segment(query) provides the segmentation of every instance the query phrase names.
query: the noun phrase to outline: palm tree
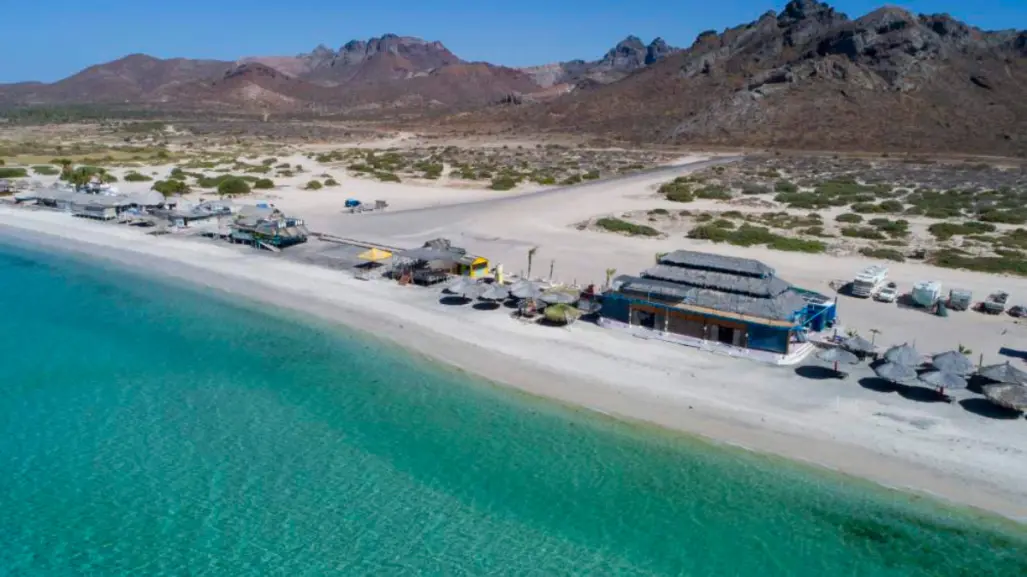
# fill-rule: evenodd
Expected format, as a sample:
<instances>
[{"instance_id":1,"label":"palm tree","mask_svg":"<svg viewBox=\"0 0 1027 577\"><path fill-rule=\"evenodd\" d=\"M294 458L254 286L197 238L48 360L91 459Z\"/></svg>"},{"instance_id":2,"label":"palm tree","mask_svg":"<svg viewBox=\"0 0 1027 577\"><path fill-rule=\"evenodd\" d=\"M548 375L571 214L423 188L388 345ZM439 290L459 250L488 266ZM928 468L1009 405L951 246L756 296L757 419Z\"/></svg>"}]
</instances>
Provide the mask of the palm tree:
<instances>
[{"instance_id":1,"label":"palm tree","mask_svg":"<svg viewBox=\"0 0 1027 577\"><path fill-rule=\"evenodd\" d=\"M537 245L536 247L531 248L528 252L528 259L527 278L530 279L533 259L538 249Z\"/></svg>"},{"instance_id":2,"label":"palm tree","mask_svg":"<svg viewBox=\"0 0 1027 577\"><path fill-rule=\"evenodd\" d=\"M608 268L605 270L606 278L606 283L605 285L608 289L611 285L612 278L616 275L617 269L613 268Z\"/></svg>"},{"instance_id":3,"label":"palm tree","mask_svg":"<svg viewBox=\"0 0 1027 577\"><path fill-rule=\"evenodd\" d=\"M869 332L873 335L872 336L871 344L875 344L876 337L881 331L875 328L871 328Z\"/></svg>"},{"instance_id":4,"label":"palm tree","mask_svg":"<svg viewBox=\"0 0 1027 577\"><path fill-rule=\"evenodd\" d=\"M973 350L967 347L962 344L958 344L958 352L964 355L968 356L972 354Z\"/></svg>"},{"instance_id":5,"label":"palm tree","mask_svg":"<svg viewBox=\"0 0 1027 577\"><path fill-rule=\"evenodd\" d=\"M669 253L665 252L658 252L656 253L655 254L655 264L659 264L660 260Z\"/></svg>"}]
</instances>

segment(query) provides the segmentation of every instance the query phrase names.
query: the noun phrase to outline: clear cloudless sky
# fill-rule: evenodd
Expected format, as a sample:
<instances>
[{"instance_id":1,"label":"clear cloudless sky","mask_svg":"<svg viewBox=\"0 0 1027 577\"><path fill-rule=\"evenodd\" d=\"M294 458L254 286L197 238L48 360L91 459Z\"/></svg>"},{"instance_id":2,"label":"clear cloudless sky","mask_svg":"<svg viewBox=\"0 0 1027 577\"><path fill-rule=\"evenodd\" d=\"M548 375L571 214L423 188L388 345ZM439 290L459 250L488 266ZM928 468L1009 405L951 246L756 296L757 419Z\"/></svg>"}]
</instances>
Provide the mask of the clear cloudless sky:
<instances>
[{"instance_id":1,"label":"clear cloudless sky","mask_svg":"<svg viewBox=\"0 0 1027 577\"><path fill-rule=\"evenodd\" d=\"M389 32L441 41L459 57L516 67L573 59L596 59L626 35L633 34L647 42L660 35L672 45L687 47L701 30L718 30L752 21L768 10L781 11L787 0L676 0L669 2L635 2L620 0L394 0L382 2L341 2L337 0L307 0L295 3L265 0L182 0L155 2L151 0L3 0L4 39L0 47L0 83L34 80L55 81L89 66L138 52L160 57L211 58L229 60L255 55L291 55L308 51L320 43L336 49L350 39L363 39ZM946 13L985 29L1027 28L1027 0L906 0L897 4L915 13ZM853 19L886 3L879 0L839 0L828 3Z\"/></svg>"}]
</instances>

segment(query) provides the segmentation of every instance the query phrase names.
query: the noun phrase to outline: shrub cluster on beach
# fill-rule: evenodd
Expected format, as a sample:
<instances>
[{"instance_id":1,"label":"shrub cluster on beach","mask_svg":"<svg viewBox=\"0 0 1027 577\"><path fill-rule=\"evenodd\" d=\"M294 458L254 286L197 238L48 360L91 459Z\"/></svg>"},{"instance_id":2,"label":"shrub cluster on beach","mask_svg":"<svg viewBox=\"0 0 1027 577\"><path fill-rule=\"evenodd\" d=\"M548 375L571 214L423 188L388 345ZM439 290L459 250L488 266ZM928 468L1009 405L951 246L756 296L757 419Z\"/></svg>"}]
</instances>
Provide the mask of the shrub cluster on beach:
<instances>
[{"instance_id":1,"label":"shrub cluster on beach","mask_svg":"<svg viewBox=\"0 0 1027 577\"><path fill-rule=\"evenodd\" d=\"M596 220L596 226L610 232L626 234L632 236L657 237L662 234L654 228L647 225L639 225L617 218L607 217Z\"/></svg>"}]
</instances>

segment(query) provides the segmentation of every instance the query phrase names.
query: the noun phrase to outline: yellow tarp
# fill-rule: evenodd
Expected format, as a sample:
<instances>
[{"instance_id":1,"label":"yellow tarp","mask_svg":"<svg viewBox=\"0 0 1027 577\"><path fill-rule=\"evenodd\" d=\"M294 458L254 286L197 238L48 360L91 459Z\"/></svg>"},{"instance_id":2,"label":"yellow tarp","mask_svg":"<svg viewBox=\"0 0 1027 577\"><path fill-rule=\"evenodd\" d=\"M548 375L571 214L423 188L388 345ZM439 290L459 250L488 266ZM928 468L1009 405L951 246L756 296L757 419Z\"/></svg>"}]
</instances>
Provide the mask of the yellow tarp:
<instances>
[{"instance_id":1,"label":"yellow tarp","mask_svg":"<svg viewBox=\"0 0 1027 577\"><path fill-rule=\"evenodd\" d=\"M359 259L372 262L376 262L390 258L393 256L391 252L376 248L372 248L358 255Z\"/></svg>"}]
</instances>

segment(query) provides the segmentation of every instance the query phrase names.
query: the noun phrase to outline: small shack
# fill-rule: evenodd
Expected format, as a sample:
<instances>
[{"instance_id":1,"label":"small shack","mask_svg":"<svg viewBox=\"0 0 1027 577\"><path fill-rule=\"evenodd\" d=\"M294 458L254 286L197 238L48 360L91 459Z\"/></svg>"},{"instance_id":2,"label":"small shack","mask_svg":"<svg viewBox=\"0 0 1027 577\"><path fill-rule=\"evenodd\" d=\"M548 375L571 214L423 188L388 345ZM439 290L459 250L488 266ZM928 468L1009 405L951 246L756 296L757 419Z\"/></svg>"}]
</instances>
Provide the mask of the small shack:
<instances>
[{"instance_id":1,"label":"small shack","mask_svg":"<svg viewBox=\"0 0 1027 577\"><path fill-rule=\"evenodd\" d=\"M468 254L465 249L453 246L448 239L439 238L427 242L421 247L400 252L395 255L400 260L400 267L412 274L413 281L418 284L434 284L443 280L449 275L459 275L477 279L487 276L489 272L489 261L483 257Z\"/></svg>"},{"instance_id":2,"label":"small shack","mask_svg":"<svg viewBox=\"0 0 1027 577\"><path fill-rule=\"evenodd\" d=\"M236 219L231 225L229 238L236 243L243 243L272 250L279 249L307 242L309 233L302 220L286 216L280 211L271 207L251 207L247 206L242 209Z\"/></svg>"}]
</instances>

